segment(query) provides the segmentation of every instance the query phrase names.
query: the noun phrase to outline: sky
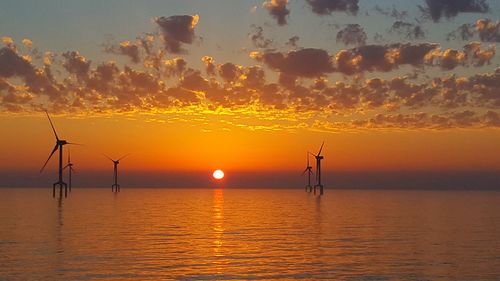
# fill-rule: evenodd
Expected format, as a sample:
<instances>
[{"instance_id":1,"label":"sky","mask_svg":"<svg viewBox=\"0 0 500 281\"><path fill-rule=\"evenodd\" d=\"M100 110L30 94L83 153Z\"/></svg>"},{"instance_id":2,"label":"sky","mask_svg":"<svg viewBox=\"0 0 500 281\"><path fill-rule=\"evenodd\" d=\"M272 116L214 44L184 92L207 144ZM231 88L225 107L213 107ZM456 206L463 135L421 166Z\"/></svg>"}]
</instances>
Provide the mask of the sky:
<instances>
[{"instance_id":1,"label":"sky","mask_svg":"<svg viewBox=\"0 0 500 281\"><path fill-rule=\"evenodd\" d=\"M65 159L69 148L77 172L76 185L107 186L111 180L112 164L103 154L116 158L131 153L120 164L123 184L153 186L302 186L306 179L301 174L306 166L307 151L317 152L323 140L325 159L322 163L325 183L331 187L427 187L431 185L451 187L498 187L500 166L500 60L496 54L500 36L500 2L489 0L264 0L256 1L194 0L102 1L50 0L46 1L6 0L0 4L0 180L0 186L49 186L56 178L57 158L51 159L43 173L39 172L54 145L55 139L44 111L49 111L60 138L83 145L65 147ZM226 182L216 183L209 177L214 169L224 169Z\"/></svg>"}]
</instances>

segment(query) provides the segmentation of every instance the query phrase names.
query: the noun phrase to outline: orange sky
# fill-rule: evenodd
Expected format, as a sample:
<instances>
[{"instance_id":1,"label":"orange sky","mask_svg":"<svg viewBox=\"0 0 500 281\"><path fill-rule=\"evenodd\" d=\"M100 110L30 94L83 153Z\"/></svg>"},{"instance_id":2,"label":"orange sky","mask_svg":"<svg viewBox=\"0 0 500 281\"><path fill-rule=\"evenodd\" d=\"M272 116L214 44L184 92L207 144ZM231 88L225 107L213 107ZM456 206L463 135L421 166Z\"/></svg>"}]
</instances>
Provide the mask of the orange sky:
<instances>
[{"instance_id":1,"label":"orange sky","mask_svg":"<svg viewBox=\"0 0 500 281\"><path fill-rule=\"evenodd\" d=\"M171 124L159 122L148 122L149 116L106 118L101 117L87 118L69 118L53 116L53 120L61 138L86 145L71 147L73 160L81 170L105 170L109 165L100 152L116 158L127 153L133 153L123 164L123 169L134 170L178 171L203 171L217 168L240 171L267 171L271 170L286 171L301 170L305 163L305 150L316 152L321 142L325 140L325 153L324 170L360 170L365 171L396 170L496 170L500 165L500 151L497 146L500 141L500 131L491 129L477 130L462 129L438 131L429 130L393 131L367 130L363 132L348 132L324 133L301 129L272 131L254 130L232 126L221 127L217 124ZM0 140L1 147L0 170L38 170L48 155L55 141L46 117L40 114L35 117L3 117L0 121L0 127L5 134ZM49 165L49 169L56 168L57 162L55 157Z\"/></svg>"}]
</instances>

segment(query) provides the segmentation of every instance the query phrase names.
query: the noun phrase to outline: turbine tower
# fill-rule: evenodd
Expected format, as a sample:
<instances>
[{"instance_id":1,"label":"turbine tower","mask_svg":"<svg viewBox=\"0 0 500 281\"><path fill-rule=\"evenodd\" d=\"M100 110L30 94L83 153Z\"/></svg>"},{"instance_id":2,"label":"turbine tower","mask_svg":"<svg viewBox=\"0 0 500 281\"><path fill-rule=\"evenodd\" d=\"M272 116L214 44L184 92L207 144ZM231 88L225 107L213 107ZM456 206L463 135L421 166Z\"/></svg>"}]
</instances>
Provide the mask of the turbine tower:
<instances>
[{"instance_id":1,"label":"turbine tower","mask_svg":"<svg viewBox=\"0 0 500 281\"><path fill-rule=\"evenodd\" d=\"M72 188L72 173L76 171L74 170L73 165L75 164L71 163L70 156L70 152L68 148L68 163L63 169L63 170L67 168L68 168L69 174L68 182L69 192L71 192Z\"/></svg>"},{"instance_id":2,"label":"turbine tower","mask_svg":"<svg viewBox=\"0 0 500 281\"><path fill-rule=\"evenodd\" d=\"M106 157L111 161L113 162L114 168L114 182L112 185L112 191L117 192L121 191L120 190L120 186L118 183L117 177L118 175L118 167L119 161L126 157L130 155L131 154L127 154L123 156L116 160L114 160L108 156L107 155L103 155Z\"/></svg>"},{"instance_id":3,"label":"turbine tower","mask_svg":"<svg viewBox=\"0 0 500 281\"><path fill-rule=\"evenodd\" d=\"M303 172L302 175L304 175L307 171L308 175L308 183L305 188L305 190L310 192L312 191L311 180L311 175L313 174L312 170L312 166L310 166L309 160L309 156L310 152L308 152L307 155L307 164L306 168Z\"/></svg>"},{"instance_id":4,"label":"turbine tower","mask_svg":"<svg viewBox=\"0 0 500 281\"><path fill-rule=\"evenodd\" d=\"M53 184L53 197L55 197L55 190L56 186L59 186L60 190L60 196L62 196L62 190L64 186L65 194L65 198L67 195L67 190L68 186L63 180L63 146L67 144L77 144L75 143L71 143L64 140L59 139L58 135L47 111L45 111L53 131L56 139L56 143L53 149L48 158L42 167L39 173L43 172L44 169L47 164L53 155L58 149L59 151L59 161L58 170L59 178L57 182Z\"/></svg>"},{"instance_id":5,"label":"turbine tower","mask_svg":"<svg viewBox=\"0 0 500 281\"><path fill-rule=\"evenodd\" d=\"M316 188L319 187L320 189L320 195L323 195L323 186L321 183L321 160L325 158L321 155L321 154L323 146L324 146L324 142L323 142L317 155L315 155L313 154L316 159L316 175L317 183L314 187L314 194L316 194Z\"/></svg>"}]
</instances>

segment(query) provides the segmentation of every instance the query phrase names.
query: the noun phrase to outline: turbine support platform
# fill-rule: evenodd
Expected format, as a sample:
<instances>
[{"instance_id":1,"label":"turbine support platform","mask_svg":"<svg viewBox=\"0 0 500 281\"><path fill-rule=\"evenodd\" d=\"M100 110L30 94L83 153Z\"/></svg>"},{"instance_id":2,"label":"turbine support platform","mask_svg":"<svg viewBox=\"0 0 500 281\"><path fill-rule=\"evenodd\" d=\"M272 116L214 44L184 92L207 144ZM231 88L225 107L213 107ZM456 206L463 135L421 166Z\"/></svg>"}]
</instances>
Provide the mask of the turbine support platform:
<instances>
[{"instance_id":1,"label":"turbine support platform","mask_svg":"<svg viewBox=\"0 0 500 281\"><path fill-rule=\"evenodd\" d=\"M320 194L318 195L323 195L324 193L324 186L320 184L318 184L314 186L314 195L316 195L316 190L318 186L319 190Z\"/></svg>"},{"instance_id":2,"label":"turbine support platform","mask_svg":"<svg viewBox=\"0 0 500 281\"><path fill-rule=\"evenodd\" d=\"M112 191L117 192L121 191L120 190L120 185L118 184L113 184L112 187Z\"/></svg>"},{"instance_id":3,"label":"turbine support platform","mask_svg":"<svg viewBox=\"0 0 500 281\"><path fill-rule=\"evenodd\" d=\"M59 186L59 191L60 197L62 197L63 189L64 186L64 197L67 197L68 191L68 186L65 182L61 181L59 181L53 184L53 197L55 197L55 194L56 186Z\"/></svg>"}]
</instances>

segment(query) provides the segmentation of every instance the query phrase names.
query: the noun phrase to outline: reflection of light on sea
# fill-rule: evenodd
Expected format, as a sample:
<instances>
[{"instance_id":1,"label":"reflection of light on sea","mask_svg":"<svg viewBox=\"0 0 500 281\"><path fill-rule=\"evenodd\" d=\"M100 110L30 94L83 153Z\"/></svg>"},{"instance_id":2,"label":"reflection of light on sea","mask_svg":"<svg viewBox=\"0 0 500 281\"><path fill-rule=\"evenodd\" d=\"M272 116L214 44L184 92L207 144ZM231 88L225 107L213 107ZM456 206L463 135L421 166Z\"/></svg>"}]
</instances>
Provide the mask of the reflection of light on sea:
<instances>
[{"instance_id":1,"label":"reflection of light on sea","mask_svg":"<svg viewBox=\"0 0 500 281\"><path fill-rule=\"evenodd\" d=\"M213 213L213 228L214 240L213 245L214 243L213 251L215 259L214 259L213 263L219 266L225 263L224 261L217 259L225 256L222 252L223 241L222 239L224 231L224 218L223 209L224 205L223 190L221 189L214 190ZM221 267L217 267L218 274L222 273L222 269Z\"/></svg>"}]
</instances>

